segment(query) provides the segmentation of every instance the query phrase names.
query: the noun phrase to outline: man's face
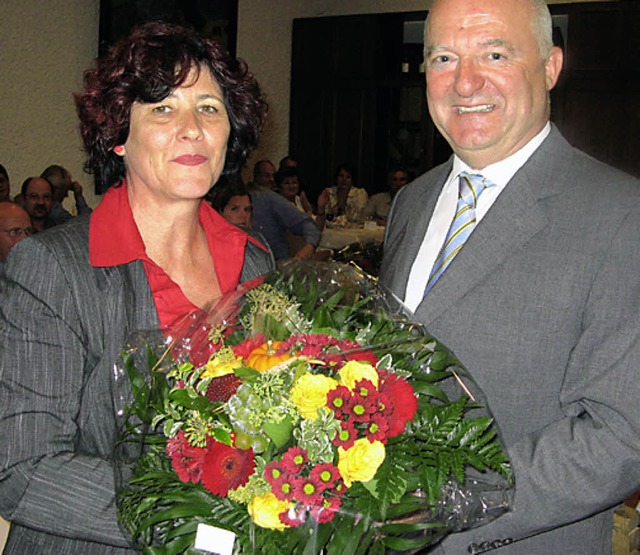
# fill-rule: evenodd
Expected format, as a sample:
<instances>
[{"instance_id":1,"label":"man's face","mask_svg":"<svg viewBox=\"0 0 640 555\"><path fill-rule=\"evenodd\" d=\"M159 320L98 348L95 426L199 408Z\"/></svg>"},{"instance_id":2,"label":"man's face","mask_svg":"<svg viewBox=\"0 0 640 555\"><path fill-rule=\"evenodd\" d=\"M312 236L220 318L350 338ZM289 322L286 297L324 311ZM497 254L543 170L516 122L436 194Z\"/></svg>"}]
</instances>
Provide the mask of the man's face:
<instances>
[{"instance_id":1,"label":"man's face","mask_svg":"<svg viewBox=\"0 0 640 555\"><path fill-rule=\"evenodd\" d=\"M259 165L258 171L256 175L256 183L261 186L274 190L276 189L275 178L276 170L274 165L268 162L264 162Z\"/></svg>"},{"instance_id":2,"label":"man's face","mask_svg":"<svg viewBox=\"0 0 640 555\"><path fill-rule=\"evenodd\" d=\"M31 222L29 216L26 211L17 205L9 202L2 202L0 205L0 262L6 261L7 256L10 250L21 240L31 232Z\"/></svg>"},{"instance_id":3,"label":"man's face","mask_svg":"<svg viewBox=\"0 0 640 555\"><path fill-rule=\"evenodd\" d=\"M48 216L51 210L52 204L52 189L48 181L42 178L34 178L29 182L24 199L24 207L32 220L45 220Z\"/></svg>"},{"instance_id":4,"label":"man's face","mask_svg":"<svg viewBox=\"0 0 640 555\"><path fill-rule=\"evenodd\" d=\"M562 65L562 52L555 47L546 61L542 58L531 23L533 12L526 0L437 0L427 21L426 64L427 100L432 118L457 155L474 169L479 169L503 159L520 149L543 128L549 118L548 92L555 84Z\"/></svg>"}]
</instances>

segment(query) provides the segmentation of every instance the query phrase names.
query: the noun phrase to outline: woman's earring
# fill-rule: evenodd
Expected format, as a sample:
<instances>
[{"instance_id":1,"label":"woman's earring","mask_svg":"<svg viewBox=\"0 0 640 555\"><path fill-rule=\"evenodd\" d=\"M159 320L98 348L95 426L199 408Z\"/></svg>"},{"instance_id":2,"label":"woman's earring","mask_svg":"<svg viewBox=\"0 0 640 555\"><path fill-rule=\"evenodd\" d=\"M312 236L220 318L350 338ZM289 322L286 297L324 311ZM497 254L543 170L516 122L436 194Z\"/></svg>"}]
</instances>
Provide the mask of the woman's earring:
<instances>
[{"instance_id":1,"label":"woman's earring","mask_svg":"<svg viewBox=\"0 0 640 555\"><path fill-rule=\"evenodd\" d=\"M114 147L113 150L116 155L123 156L124 154L124 146L122 145L118 145Z\"/></svg>"}]
</instances>

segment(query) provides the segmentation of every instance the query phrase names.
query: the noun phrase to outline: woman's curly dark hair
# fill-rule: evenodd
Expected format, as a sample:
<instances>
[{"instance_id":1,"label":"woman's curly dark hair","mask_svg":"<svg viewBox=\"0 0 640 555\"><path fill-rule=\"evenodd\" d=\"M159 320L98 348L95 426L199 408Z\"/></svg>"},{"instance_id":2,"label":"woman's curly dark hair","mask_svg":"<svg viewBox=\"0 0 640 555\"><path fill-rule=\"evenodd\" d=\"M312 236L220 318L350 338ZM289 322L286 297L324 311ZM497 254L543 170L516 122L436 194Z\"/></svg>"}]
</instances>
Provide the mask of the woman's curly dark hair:
<instances>
[{"instance_id":1,"label":"woman's curly dark hair","mask_svg":"<svg viewBox=\"0 0 640 555\"><path fill-rule=\"evenodd\" d=\"M225 164L222 175L228 179L237 175L244 165L250 152L257 144L266 117L267 105L256 81L244 61L231 57L215 42L186 27L160 22L149 22L136 27L129 36L118 43L90 69L84 73L84 91L75 95L76 108L80 121L80 129L87 157L85 171L95 174L105 188L120 182L125 176L124 160L113 152L114 147L125 143L129 133L131 107L134 102L153 103L163 100L186 80L192 68L208 68L222 89L231 127Z\"/></svg>"}]
</instances>

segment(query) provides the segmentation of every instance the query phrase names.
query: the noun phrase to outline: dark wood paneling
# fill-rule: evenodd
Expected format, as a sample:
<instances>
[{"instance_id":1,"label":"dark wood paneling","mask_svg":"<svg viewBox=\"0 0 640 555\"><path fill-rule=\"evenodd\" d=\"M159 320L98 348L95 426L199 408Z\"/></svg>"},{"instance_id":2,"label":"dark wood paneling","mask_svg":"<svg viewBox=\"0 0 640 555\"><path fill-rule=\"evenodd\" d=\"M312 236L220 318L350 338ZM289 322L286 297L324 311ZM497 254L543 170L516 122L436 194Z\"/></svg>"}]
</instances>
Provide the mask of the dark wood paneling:
<instances>
[{"instance_id":1,"label":"dark wood paneling","mask_svg":"<svg viewBox=\"0 0 640 555\"><path fill-rule=\"evenodd\" d=\"M450 148L434 127L426 109L424 75L419 72L421 45L405 45L402 41L403 22L409 18L424 19L425 12L300 19L294 21L292 73L290 150L300 160L304 184L312 197L330 183L335 166L347 161L356 167L362 183L371 194L384 188L385 173L391 163L400 160L418 175L450 156ZM557 87L552 93L552 119L573 145L604 161L640 177L640 2L624 1L550 6L553 14L567 16L565 43L565 68ZM401 71L403 61L411 62L408 74Z\"/></svg>"}]
</instances>

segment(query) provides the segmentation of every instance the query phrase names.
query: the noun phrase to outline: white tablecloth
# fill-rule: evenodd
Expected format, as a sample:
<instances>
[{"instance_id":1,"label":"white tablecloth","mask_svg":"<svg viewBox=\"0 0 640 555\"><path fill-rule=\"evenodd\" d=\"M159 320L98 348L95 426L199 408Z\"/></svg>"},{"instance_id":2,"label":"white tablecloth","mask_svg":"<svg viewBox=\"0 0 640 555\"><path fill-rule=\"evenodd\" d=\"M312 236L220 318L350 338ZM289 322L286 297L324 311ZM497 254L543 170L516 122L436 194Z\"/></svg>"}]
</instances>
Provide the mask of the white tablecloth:
<instances>
[{"instance_id":1,"label":"white tablecloth","mask_svg":"<svg viewBox=\"0 0 640 555\"><path fill-rule=\"evenodd\" d=\"M364 242L369 241L382 242L384 235L384 227L380 226L375 226L377 227L372 229L364 228L330 228L326 227L323 231L320 243L321 247L338 250L350 244L357 242Z\"/></svg>"}]
</instances>

